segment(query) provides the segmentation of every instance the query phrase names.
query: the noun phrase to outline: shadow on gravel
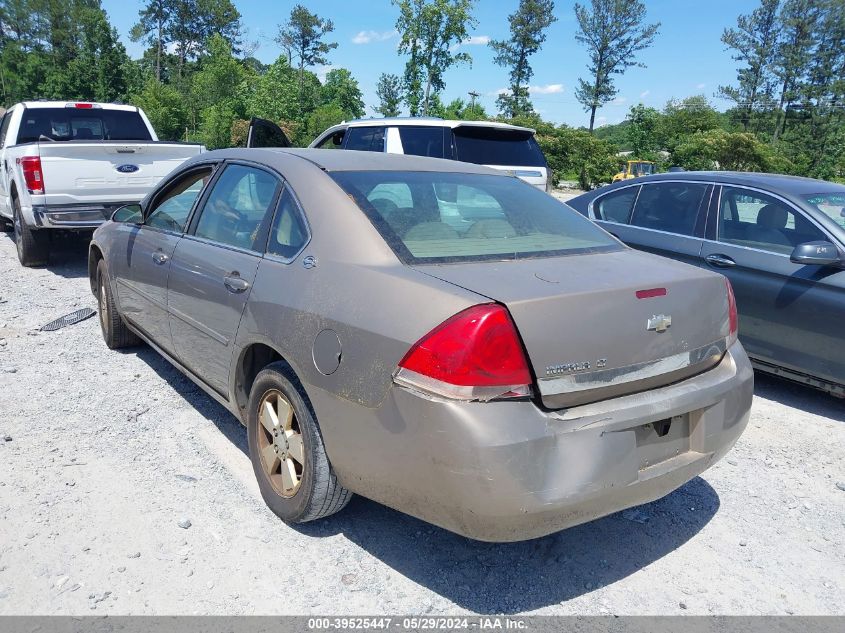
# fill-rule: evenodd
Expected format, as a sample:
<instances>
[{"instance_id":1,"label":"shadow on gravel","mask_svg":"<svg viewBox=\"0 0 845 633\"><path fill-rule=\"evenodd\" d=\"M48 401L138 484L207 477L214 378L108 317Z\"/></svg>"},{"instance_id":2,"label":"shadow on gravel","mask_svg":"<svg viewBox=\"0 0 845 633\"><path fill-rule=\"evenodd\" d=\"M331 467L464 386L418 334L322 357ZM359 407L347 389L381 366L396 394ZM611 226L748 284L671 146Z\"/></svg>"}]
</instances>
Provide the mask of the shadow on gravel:
<instances>
[{"instance_id":1,"label":"shadow on gravel","mask_svg":"<svg viewBox=\"0 0 845 633\"><path fill-rule=\"evenodd\" d=\"M203 416L210 420L231 443L241 450L244 454L248 455L248 448L245 429L233 415L173 366L159 354L151 348L145 345L140 347L127 349L123 353L134 354L145 363L157 374L162 378L187 402Z\"/></svg>"},{"instance_id":2,"label":"shadow on gravel","mask_svg":"<svg viewBox=\"0 0 845 633\"><path fill-rule=\"evenodd\" d=\"M320 537L339 533L414 582L424 586L466 609L485 614L521 612L545 607L570 600L600 587L619 581L677 549L701 530L720 508L718 495L703 478L695 478L677 491L658 501L638 507L637 519L647 518L645 524L629 520L619 513L536 540L509 544L492 544L472 541L357 496L342 513L318 522L294 527L306 535Z\"/></svg>"},{"instance_id":3,"label":"shadow on gravel","mask_svg":"<svg viewBox=\"0 0 845 633\"><path fill-rule=\"evenodd\" d=\"M757 371L755 375L755 395L778 403L787 406L799 409L812 414L825 417L840 422L845 422L845 399L839 399L819 390L797 383Z\"/></svg>"},{"instance_id":4,"label":"shadow on gravel","mask_svg":"<svg viewBox=\"0 0 845 633\"><path fill-rule=\"evenodd\" d=\"M69 278L87 277L87 267L88 247L91 240L91 233L58 232L51 236L50 257L48 264L44 268L62 277ZM9 233L0 234L0 239L8 239L14 247L14 233Z\"/></svg>"}]
</instances>

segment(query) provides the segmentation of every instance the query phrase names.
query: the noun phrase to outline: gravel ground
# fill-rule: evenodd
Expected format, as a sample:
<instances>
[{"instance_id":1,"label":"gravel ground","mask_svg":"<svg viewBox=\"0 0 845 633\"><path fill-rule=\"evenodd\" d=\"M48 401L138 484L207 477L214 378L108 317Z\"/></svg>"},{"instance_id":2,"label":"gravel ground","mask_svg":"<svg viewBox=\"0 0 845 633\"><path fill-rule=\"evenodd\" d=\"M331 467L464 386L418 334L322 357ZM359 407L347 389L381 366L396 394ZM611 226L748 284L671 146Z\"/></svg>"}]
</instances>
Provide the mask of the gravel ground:
<instances>
[{"instance_id":1,"label":"gravel ground","mask_svg":"<svg viewBox=\"0 0 845 633\"><path fill-rule=\"evenodd\" d=\"M845 439L844 403L802 387L759 376L751 423L734 450L718 465L662 500L538 540L505 546L472 542L358 497L339 516L300 527L285 526L261 502L246 453L245 431L235 419L148 348L110 353L102 342L96 317L50 334L33 329L81 307L96 307L85 274L86 242L71 240L51 267L32 270L19 267L10 238L0 234L0 555L0 614L374 614L379 613L710 614L845 614L845 489Z\"/></svg>"}]
</instances>

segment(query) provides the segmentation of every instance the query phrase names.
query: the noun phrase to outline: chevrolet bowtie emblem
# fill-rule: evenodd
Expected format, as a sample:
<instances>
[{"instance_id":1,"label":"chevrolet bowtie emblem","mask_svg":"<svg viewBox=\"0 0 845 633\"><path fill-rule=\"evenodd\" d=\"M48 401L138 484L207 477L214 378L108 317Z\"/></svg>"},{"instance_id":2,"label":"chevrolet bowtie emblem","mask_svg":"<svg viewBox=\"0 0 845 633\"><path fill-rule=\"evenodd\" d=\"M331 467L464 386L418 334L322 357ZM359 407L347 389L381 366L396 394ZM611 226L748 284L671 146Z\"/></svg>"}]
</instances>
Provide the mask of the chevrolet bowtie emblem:
<instances>
[{"instance_id":1,"label":"chevrolet bowtie emblem","mask_svg":"<svg viewBox=\"0 0 845 633\"><path fill-rule=\"evenodd\" d=\"M655 315L647 320L647 330L653 330L659 333L664 332L671 326L672 322L671 316L660 314L662 315Z\"/></svg>"}]
</instances>

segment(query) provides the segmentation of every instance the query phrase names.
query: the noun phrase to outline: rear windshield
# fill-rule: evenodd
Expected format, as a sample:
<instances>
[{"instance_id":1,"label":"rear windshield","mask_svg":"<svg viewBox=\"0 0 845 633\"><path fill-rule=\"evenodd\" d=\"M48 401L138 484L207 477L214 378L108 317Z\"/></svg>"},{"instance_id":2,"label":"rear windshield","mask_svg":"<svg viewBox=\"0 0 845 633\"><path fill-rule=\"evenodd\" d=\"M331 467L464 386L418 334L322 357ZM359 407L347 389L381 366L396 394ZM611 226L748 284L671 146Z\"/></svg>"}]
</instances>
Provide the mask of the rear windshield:
<instances>
[{"instance_id":1,"label":"rear windshield","mask_svg":"<svg viewBox=\"0 0 845 633\"><path fill-rule=\"evenodd\" d=\"M453 132L454 136L455 160L485 165L543 167L547 164L542 151L530 132L479 127L467 126L456 128Z\"/></svg>"},{"instance_id":2,"label":"rear windshield","mask_svg":"<svg viewBox=\"0 0 845 633\"><path fill-rule=\"evenodd\" d=\"M438 263L520 259L619 250L622 246L590 221L550 196L516 178L505 176L431 172L365 172L333 172L332 177L354 200L375 226L400 259L406 263Z\"/></svg>"},{"instance_id":3,"label":"rear windshield","mask_svg":"<svg viewBox=\"0 0 845 633\"><path fill-rule=\"evenodd\" d=\"M148 141L152 140L148 129L138 111L111 110L95 108L83 109L69 108L33 108L24 110L17 142L22 143L41 141L77 141L104 140L127 141Z\"/></svg>"},{"instance_id":4,"label":"rear windshield","mask_svg":"<svg viewBox=\"0 0 845 633\"><path fill-rule=\"evenodd\" d=\"M839 226L845 228L845 191L840 192L824 193L811 195L806 197L807 202L813 205L820 211L824 213L834 220Z\"/></svg>"}]
</instances>

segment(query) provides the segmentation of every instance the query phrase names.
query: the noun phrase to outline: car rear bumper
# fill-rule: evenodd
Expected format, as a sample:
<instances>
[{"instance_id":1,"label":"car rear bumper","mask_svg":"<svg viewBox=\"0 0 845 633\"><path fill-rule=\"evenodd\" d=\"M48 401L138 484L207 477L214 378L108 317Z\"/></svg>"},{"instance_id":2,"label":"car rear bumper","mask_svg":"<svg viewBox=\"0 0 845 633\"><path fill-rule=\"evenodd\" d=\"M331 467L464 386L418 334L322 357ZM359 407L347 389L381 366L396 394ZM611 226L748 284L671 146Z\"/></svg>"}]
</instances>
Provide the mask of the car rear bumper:
<instances>
[{"instance_id":1,"label":"car rear bumper","mask_svg":"<svg viewBox=\"0 0 845 633\"><path fill-rule=\"evenodd\" d=\"M396 387L379 409L354 413L335 398L318 396L314 402L331 460L343 484L358 493L468 537L486 541L515 541L538 537L630 507L660 498L687 482L721 458L741 435L748 421L753 393L753 370L741 344L734 344L715 368L679 383L641 393L551 412L541 410L529 401L476 403L436 400Z\"/></svg>"},{"instance_id":2,"label":"car rear bumper","mask_svg":"<svg viewBox=\"0 0 845 633\"><path fill-rule=\"evenodd\" d=\"M37 206L33 207L34 228L54 228L75 230L94 229L110 218L116 209L128 203L119 202L110 204L54 206Z\"/></svg>"}]
</instances>

